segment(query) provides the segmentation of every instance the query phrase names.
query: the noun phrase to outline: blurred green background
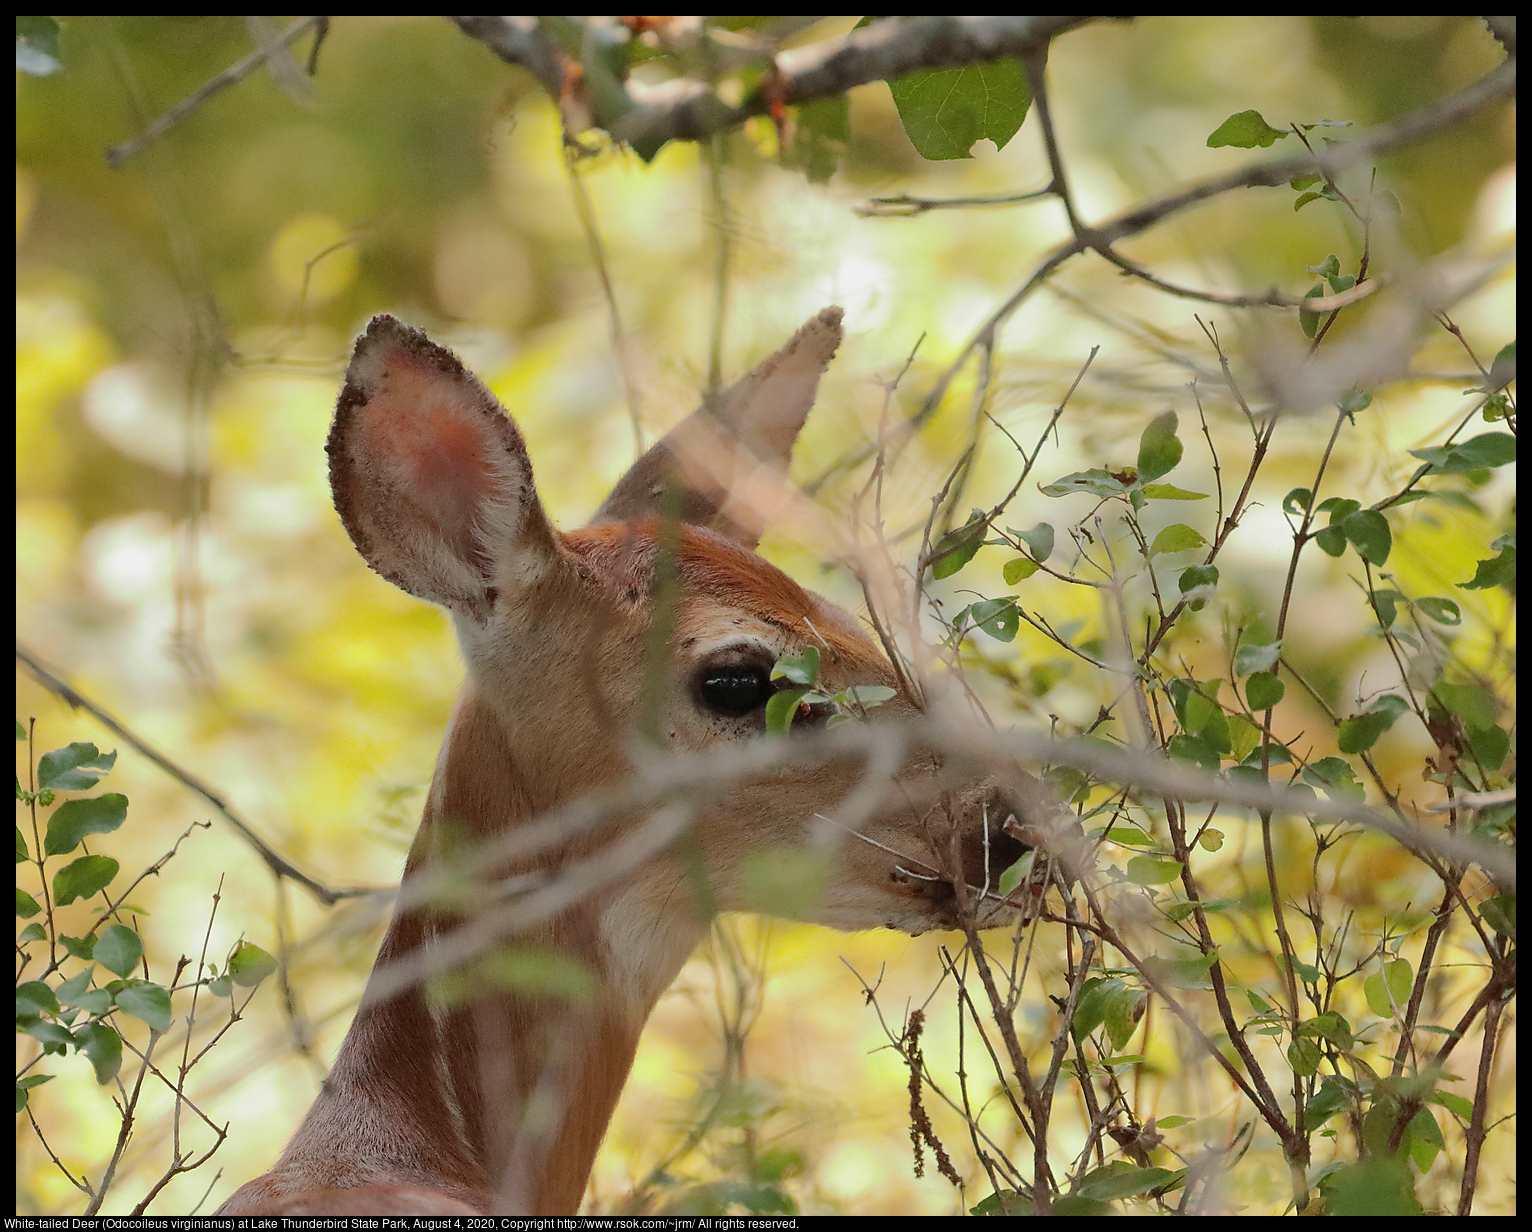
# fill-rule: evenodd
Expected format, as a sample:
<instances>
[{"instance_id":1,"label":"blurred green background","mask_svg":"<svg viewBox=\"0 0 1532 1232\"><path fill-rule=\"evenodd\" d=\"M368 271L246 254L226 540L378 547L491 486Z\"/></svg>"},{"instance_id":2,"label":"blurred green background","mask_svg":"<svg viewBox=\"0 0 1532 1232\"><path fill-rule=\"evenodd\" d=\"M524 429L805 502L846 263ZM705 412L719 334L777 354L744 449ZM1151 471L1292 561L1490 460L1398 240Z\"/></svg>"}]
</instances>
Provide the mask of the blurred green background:
<instances>
[{"instance_id":1,"label":"blurred green background","mask_svg":"<svg viewBox=\"0 0 1532 1232\"><path fill-rule=\"evenodd\" d=\"M395 313L457 350L518 418L554 521L579 525L634 456L634 434L599 276L561 149L557 111L533 81L439 18L336 18L305 103L258 71L115 171L102 155L252 49L236 17L66 19L59 75L17 78L17 525L19 638L78 687L222 792L286 854L330 884L386 884L397 877L461 671L446 619L366 570L330 510L322 447L351 339L373 312ZM885 84L851 93L851 141L827 185L776 166L770 125L754 123L716 144L716 171L693 144L670 143L651 164L609 147L579 162L616 294L646 444L693 407L708 379L720 244L728 247L721 375L736 378L827 302L845 305L847 335L801 444L795 474L808 480L876 435L884 388L925 336L893 407L909 414L973 330L1066 234L1056 203L873 219L856 212L871 196L1023 192L1047 181L1035 116L1005 148L950 164L924 162L905 138ZM1477 19L1205 17L1088 26L1055 42L1049 68L1060 137L1085 214L1095 219L1265 154L1205 146L1226 115L1253 107L1275 125L1329 118L1379 123L1471 83L1503 55ZM760 1134L794 1156L791 1182L804 1211L954 1213L961 1200L940 1177L911 1175L904 1071L841 957L874 980L892 1018L930 991L940 937L842 936L804 926L740 925L770 975L747 1066ZM1188 450L1178 484L1206 480L1185 383L1218 368L1193 316L1215 321L1229 346L1290 317L1170 299L1088 258L1073 262L1005 328L990 413L1029 445L1094 345L1103 347L1036 478L1129 462L1147 418L1177 406ZM1240 190L1124 245L1164 279L1219 290L1307 292L1306 269L1333 251L1354 272L1359 230L1327 202L1293 214L1288 190ZM185 1213L213 1183L204 1212L271 1163L315 1092L319 1067L300 1053L271 984L192 1080L197 1104L231 1134L212 1166L171 1183L152 1210ZM1403 207L1395 261L1502 252L1514 231L1514 129L1505 106L1378 164ZM596 1207L607 1210L653 1162L718 1059L715 961L696 959L657 1012L595 1177ZM217 819L135 898L157 969L199 944L220 877L226 878L209 951L221 957L240 935L276 952L273 882ZM1352 492L1381 496L1463 410L1469 362L1440 331L1424 340L1413 379L1383 389L1333 465ZM130 821L110 847L127 869L151 863L206 807L18 674L18 717L38 717L38 752L81 738L123 753L108 786L131 797ZM325 936L293 959L314 1056L334 1054L381 930L334 928L336 916L290 889L283 905L291 937ZM1378 652L1341 561L1309 560L1289 646L1346 707ZM1394 572L1432 595L1470 575L1510 496L1492 485L1474 508L1402 514ZM1033 727L1089 722L1105 693L1027 632L976 651L1025 684L995 698ZM1275 498L1312 477L1314 435L1302 426L1278 435L1269 500L1222 563L1254 613L1269 609L1289 540ZM117 1117L83 1059L68 1058L33 1107L66 1164L96 1171L111 1152ZM891 523L916 522L971 432L971 376L957 382L893 478ZM1514 285L1503 267L1452 313L1484 363L1514 335ZM68 1214L84 1205L29 1135L20 1135L18 1211ZM149 1117L121 1167L112 1213L129 1209L164 1164L170 1123ZM773 536L764 551L801 581L854 608L860 593L809 545ZM1499 590L1457 594L1475 612L1457 652L1484 663L1507 599ZM975 505L1010 487L1015 451L986 429L971 485ZM1085 588L1037 588L1030 601L1057 624L1103 618ZM1395 777L1416 783L1428 739L1400 727L1378 750ZM1002 594L1001 553L983 554L958 582ZM1021 495L1008 524L1025 527L1057 512L1035 489ZM1243 430L1217 393L1207 396L1215 433ZM820 490L836 510L862 477L852 474ZM933 1023L927 1054L953 1047ZM829 18L805 40L851 27Z\"/></svg>"}]
</instances>

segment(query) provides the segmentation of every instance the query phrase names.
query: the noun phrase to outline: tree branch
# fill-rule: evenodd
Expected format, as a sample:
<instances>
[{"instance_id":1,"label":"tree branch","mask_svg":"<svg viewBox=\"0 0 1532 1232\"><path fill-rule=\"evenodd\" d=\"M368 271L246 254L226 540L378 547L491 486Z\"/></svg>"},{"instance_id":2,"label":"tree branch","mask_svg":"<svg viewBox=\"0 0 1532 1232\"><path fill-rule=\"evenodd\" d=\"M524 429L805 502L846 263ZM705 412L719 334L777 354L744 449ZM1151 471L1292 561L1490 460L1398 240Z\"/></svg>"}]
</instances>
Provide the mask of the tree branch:
<instances>
[{"instance_id":1,"label":"tree branch","mask_svg":"<svg viewBox=\"0 0 1532 1232\"><path fill-rule=\"evenodd\" d=\"M1240 187L1281 186L1300 174L1317 169L1330 178L1357 163L1440 132L1464 120L1488 104L1515 95L1517 62L1510 58L1492 72L1456 94L1377 127L1350 141L1338 142L1324 150L1271 160L1200 182L1181 191L1134 208L1095 227L1085 229L1047 255L1030 278L981 325L929 393L911 423L916 427L933 413L953 379L976 348L989 343L1005 320L1060 266L1073 257L1091 249L1120 265L1126 264L1110 248L1111 244L1138 234L1186 208Z\"/></svg>"},{"instance_id":2,"label":"tree branch","mask_svg":"<svg viewBox=\"0 0 1532 1232\"><path fill-rule=\"evenodd\" d=\"M594 123L641 150L653 150L673 139L699 140L742 124L749 117L767 113L773 100L794 104L843 93L856 86L893 78L916 69L945 69L1040 51L1057 35L1096 19L1090 16L925 16L893 18L852 32L843 40L829 40L771 55L763 49L762 56L775 64L770 97L759 87L735 107L725 102L708 83L681 77L654 87L627 81L615 104L595 97L587 99ZM477 16L453 18L466 35L484 43L505 61L531 71L555 100L563 98L569 60L532 17Z\"/></svg>"},{"instance_id":3,"label":"tree branch","mask_svg":"<svg viewBox=\"0 0 1532 1232\"><path fill-rule=\"evenodd\" d=\"M139 753L202 798L218 812L256 852L275 876L290 879L302 886L329 907L342 898L367 896L372 890L338 890L327 887L306 874L271 848L245 819L209 786L151 746L101 707L89 700L43 665L29 650L17 644L16 658L42 686L72 708L84 710Z\"/></svg>"}]
</instances>

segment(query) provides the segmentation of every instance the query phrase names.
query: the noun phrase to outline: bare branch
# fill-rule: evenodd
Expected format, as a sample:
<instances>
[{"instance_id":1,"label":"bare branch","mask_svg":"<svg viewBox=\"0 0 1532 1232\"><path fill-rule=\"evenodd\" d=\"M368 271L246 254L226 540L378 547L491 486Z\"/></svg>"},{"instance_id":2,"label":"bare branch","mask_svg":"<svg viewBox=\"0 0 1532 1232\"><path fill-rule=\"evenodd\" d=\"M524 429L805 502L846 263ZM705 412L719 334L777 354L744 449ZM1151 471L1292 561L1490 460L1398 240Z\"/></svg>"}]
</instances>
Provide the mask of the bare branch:
<instances>
[{"instance_id":1,"label":"bare branch","mask_svg":"<svg viewBox=\"0 0 1532 1232\"><path fill-rule=\"evenodd\" d=\"M775 55L771 97L758 87L737 106L728 105L708 84L685 77L648 88L632 81L621 87L620 101L614 105L591 100L592 120L620 140L642 149L654 149L673 139L699 140L742 124L749 117L767 113L773 98L791 105L840 94L858 86L895 77L913 70L953 68L1044 49L1052 38L1097 18L1089 16L925 16L893 18L852 32L843 40L828 40ZM556 101L562 99L567 75L565 55L532 17L454 17L462 32L484 43L504 60L529 70Z\"/></svg>"},{"instance_id":2,"label":"bare branch","mask_svg":"<svg viewBox=\"0 0 1532 1232\"><path fill-rule=\"evenodd\" d=\"M126 141L107 147L105 155L108 166L118 170L128 161L192 114L217 93L240 82L263 65L279 56L286 58L286 48L311 29L318 29L318 39L322 41L327 31L329 18L320 14L300 19L270 42L264 43L254 52L210 80L192 94L155 120L139 135Z\"/></svg>"},{"instance_id":3,"label":"bare branch","mask_svg":"<svg viewBox=\"0 0 1532 1232\"><path fill-rule=\"evenodd\" d=\"M290 879L302 886L327 906L345 898L363 896L374 892L367 889L339 890L321 884L280 855L258 835L251 824L209 786L150 745L103 708L84 696L57 676L26 648L17 644L16 658L42 686L74 709L83 709L115 735L126 742L140 754L210 804L260 856L275 876Z\"/></svg>"},{"instance_id":4,"label":"bare branch","mask_svg":"<svg viewBox=\"0 0 1532 1232\"><path fill-rule=\"evenodd\" d=\"M1476 82L1456 94L1377 127L1351 141L1339 142L1321 151L1272 160L1200 182L1184 190L1134 208L1098 226L1083 231L1045 256L1030 278L981 325L934 386L911 422L916 426L925 421L941 401L951 383L976 348L988 344L1000 327L1050 275L1072 257L1092 249L1122 265L1122 259L1108 253L1111 245L1142 232L1186 208L1237 188L1281 185L1301 174L1317 170L1332 178L1342 170L1387 151L1418 141L1464 120L1488 104L1514 96L1517 64L1512 58Z\"/></svg>"}]
</instances>

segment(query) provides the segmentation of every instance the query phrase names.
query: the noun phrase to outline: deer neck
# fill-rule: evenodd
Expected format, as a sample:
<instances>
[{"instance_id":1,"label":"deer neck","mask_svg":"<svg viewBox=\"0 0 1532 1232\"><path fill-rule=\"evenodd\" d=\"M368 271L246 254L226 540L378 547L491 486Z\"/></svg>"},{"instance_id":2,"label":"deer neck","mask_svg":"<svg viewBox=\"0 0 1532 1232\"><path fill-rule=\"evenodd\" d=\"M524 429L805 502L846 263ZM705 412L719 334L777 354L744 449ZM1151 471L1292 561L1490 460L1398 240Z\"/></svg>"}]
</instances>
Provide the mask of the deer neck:
<instances>
[{"instance_id":1,"label":"deer neck","mask_svg":"<svg viewBox=\"0 0 1532 1232\"><path fill-rule=\"evenodd\" d=\"M643 871L631 881L506 942L529 972L496 990L471 973L468 994L454 1004L419 984L359 1011L321 1096L282 1163L319 1160L367 1183L412 1183L443 1190L483 1209L545 1215L577 1211L600 1143L629 1073L645 1019L707 927L689 902ZM551 804L550 787L519 765L502 726L481 699L466 687L440 758L407 873L427 865L443 847L520 825ZM398 912L385 937L375 971L450 934L463 920L427 906Z\"/></svg>"}]
</instances>

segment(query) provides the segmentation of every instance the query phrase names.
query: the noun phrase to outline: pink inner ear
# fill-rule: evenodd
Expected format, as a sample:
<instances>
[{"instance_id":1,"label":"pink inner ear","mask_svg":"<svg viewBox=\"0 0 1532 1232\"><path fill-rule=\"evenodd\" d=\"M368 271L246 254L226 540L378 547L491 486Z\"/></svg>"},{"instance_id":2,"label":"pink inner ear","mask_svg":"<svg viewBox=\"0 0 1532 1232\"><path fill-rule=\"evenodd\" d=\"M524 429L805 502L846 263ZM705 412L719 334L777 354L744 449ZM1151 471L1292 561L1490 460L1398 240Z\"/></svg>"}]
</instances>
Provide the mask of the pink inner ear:
<instances>
[{"instance_id":1,"label":"pink inner ear","mask_svg":"<svg viewBox=\"0 0 1532 1232\"><path fill-rule=\"evenodd\" d=\"M360 409L365 436L372 441L381 467L394 473L398 486L408 493L420 510L437 524L443 536L461 548L472 549L467 539L479 507L489 497L492 484L491 442L486 439L486 418L481 396L474 388L460 386L429 363L421 363L406 352L395 352L386 358L387 393L381 392Z\"/></svg>"}]
</instances>

